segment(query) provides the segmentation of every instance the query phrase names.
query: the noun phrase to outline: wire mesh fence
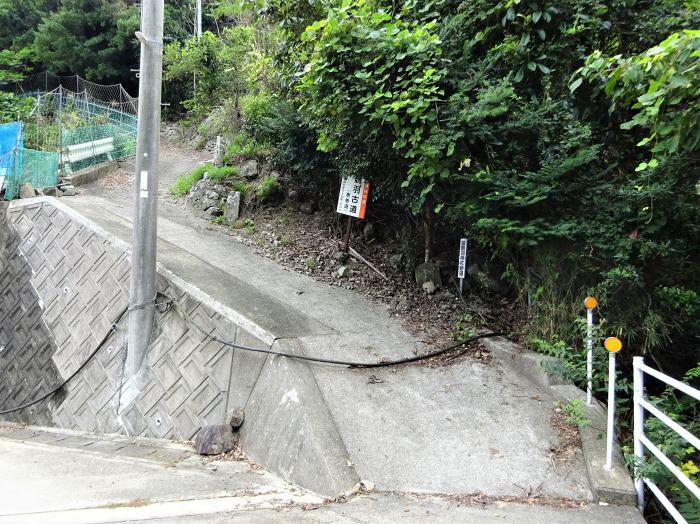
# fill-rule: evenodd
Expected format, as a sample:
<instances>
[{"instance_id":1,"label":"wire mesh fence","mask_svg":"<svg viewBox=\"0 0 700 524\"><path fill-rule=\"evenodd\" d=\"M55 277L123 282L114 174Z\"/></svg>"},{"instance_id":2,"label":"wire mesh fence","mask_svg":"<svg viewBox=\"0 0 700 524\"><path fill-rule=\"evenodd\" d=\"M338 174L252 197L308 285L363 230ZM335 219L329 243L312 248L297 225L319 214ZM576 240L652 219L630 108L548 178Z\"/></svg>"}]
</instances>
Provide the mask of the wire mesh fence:
<instances>
[{"instance_id":1,"label":"wire mesh fence","mask_svg":"<svg viewBox=\"0 0 700 524\"><path fill-rule=\"evenodd\" d=\"M0 188L4 180L5 199L17 198L20 184L29 182L36 188L55 186L58 176L68 176L78 171L109 161L125 159L135 155L137 123L138 100L130 96L120 84L105 86L93 83L76 76L57 76L50 73L41 73L26 78L16 85L16 94L34 99L33 109L13 129L13 139L6 139L6 149L0 148L0 155L3 159L0 168ZM6 157L1 156L13 148L15 153Z\"/></svg>"}]
</instances>

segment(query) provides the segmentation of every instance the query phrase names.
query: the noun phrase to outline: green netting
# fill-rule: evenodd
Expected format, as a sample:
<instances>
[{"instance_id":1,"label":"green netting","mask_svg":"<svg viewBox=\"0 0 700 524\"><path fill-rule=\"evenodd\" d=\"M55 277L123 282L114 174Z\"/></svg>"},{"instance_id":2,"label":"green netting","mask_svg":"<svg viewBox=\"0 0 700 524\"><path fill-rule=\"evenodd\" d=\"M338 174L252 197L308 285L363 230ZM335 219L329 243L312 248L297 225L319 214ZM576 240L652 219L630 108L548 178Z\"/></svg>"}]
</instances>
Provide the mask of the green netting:
<instances>
[{"instance_id":1,"label":"green netting","mask_svg":"<svg viewBox=\"0 0 700 524\"><path fill-rule=\"evenodd\" d=\"M106 161L123 159L135 155L137 123L137 116L79 96L77 97L66 97L63 106L63 111L60 141L62 149L65 153L67 147L82 144L88 144L97 140L111 137L113 150L107 153L95 154L79 161L71 163L70 168L73 172L87 168Z\"/></svg>"},{"instance_id":2,"label":"green netting","mask_svg":"<svg viewBox=\"0 0 700 524\"><path fill-rule=\"evenodd\" d=\"M41 189L55 186L57 181L59 156L56 152L37 151L23 148L10 156L9 161L6 166L5 200L10 200L19 196L19 189L21 185L28 182L35 188Z\"/></svg>"},{"instance_id":3,"label":"green netting","mask_svg":"<svg viewBox=\"0 0 700 524\"><path fill-rule=\"evenodd\" d=\"M124 159L135 155L136 144L138 100L130 96L120 85L102 86L77 77L58 77L45 73L30 79L17 88L19 93L34 100L34 107L23 119L21 123L5 125L21 125L24 144L16 144L16 132L9 133L6 148L0 139L0 180L5 180L5 199L17 198L20 184L26 181L39 188L55 185L58 174L67 175L105 162ZM13 158L6 156L11 148Z\"/></svg>"},{"instance_id":4,"label":"green netting","mask_svg":"<svg viewBox=\"0 0 700 524\"><path fill-rule=\"evenodd\" d=\"M136 129L130 125L108 123L72 128L63 128L61 132L61 142L64 152L69 145L87 144L105 138L113 138L113 150L108 153L98 154L71 164L71 170L75 172L106 161L123 159L134 155L136 144Z\"/></svg>"}]
</instances>

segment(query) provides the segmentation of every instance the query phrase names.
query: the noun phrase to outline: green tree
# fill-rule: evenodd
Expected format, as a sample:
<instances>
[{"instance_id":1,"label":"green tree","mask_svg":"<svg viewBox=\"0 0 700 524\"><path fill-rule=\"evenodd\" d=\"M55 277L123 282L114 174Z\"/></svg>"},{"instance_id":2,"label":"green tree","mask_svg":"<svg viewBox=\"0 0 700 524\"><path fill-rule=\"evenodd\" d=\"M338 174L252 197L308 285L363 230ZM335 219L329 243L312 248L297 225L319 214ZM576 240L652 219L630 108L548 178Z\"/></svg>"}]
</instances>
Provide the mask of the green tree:
<instances>
[{"instance_id":1,"label":"green tree","mask_svg":"<svg viewBox=\"0 0 700 524\"><path fill-rule=\"evenodd\" d=\"M123 0L64 0L55 12L48 13L43 19L36 32L33 43L37 61L43 65L46 69L58 74L78 74L92 81L103 83L120 82L133 78L129 68L138 67L138 43L134 35L139 26L139 13L137 8Z\"/></svg>"}]
</instances>

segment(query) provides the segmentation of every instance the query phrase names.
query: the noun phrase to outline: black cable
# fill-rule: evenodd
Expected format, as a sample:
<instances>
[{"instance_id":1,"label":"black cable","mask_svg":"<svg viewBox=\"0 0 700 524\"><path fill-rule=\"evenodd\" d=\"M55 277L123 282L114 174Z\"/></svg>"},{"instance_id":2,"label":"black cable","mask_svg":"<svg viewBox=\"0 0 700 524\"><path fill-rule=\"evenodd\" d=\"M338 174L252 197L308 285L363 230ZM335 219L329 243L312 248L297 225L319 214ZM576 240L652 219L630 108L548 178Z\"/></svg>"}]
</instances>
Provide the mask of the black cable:
<instances>
[{"instance_id":1,"label":"black cable","mask_svg":"<svg viewBox=\"0 0 700 524\"><path fill-rule=\"evenodd\" d=\"M187 323L211 339L226 346L247 351L270 354L305 361L325 364L340 365L352 368L379 368L405 364L433 358L448 352L458 347L480 339L505 335L505 333L491 332L473 336L449 345L437 351L396 360L381 362L354 362L297 355L261 348L257 348L229 342L209 333L196 323L175 303L169 301L158 304L151 304L151 306L159 305L168 303L173 305ZM17 407L0 411L0 415L12 413L42 402L60 390L84 369L96 355L114 331L126 313L133 309L139 309L138 305L136 308L127 307L113 324L111 329L100 342L96 348L78 368L66 379L52 390L41 397Z\"/></svg>"},{"instance_id":2,"label":"black cable","mask_svg":"<svg viewBox=\"0 0 700 524\"><path fill-rule=\"evenodd\" d=\"M381 362L373 362L367 363L346 361L297 355L261 348L257 348L233 343L222 339L213 334L209 333L196 323L175 303L175 308L179 311L183 319L190 325L211 339L223 345L237 349L254 352L276 355L304 361L327 364L346 366L352 368L376 368L394 366L429 359L446 353L458 347L483 338L487 338L506 335L504 333L492 332L473 336L449 345L439 350L429 353L396 360Z\"/></svg>"},{"instance_id":3,"label":"black cable","mask_svg":"<svg viewBox=\"0 0 700 524\"><path fill-rule=\"evenodd\" d=\"M0 411L0 415L4 415L25 409L31 406L39 403L45 400L60 390L84 369L91 360L92 360L108 339L116 330L117 326L124 316L129 310L127 306L112 325L112 327L100 342L96 348L78 368L66 379L52 390L41 397L18 407Z\"/></svg>"}]
</instances>

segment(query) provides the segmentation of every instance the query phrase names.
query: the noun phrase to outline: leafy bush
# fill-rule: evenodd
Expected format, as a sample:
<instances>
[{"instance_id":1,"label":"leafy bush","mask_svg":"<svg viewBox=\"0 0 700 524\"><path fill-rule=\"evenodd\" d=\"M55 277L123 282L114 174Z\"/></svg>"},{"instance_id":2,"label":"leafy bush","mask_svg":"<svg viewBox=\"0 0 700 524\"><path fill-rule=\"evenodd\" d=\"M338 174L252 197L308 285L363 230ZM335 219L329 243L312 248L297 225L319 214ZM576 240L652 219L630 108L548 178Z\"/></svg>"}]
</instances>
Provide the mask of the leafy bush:
<instances>
[{"instance_id":1,"label":"leafy bush","mask_svg":"<svg viewBox=\"0 0 700 524\"><path fill-rule=\"evenodd\" d=\"M0 123L6 123L21 120L25 120L36 102L36 100L30 97L21 97L9 92L0 91Z\"/></svg>"}]
</instances>

